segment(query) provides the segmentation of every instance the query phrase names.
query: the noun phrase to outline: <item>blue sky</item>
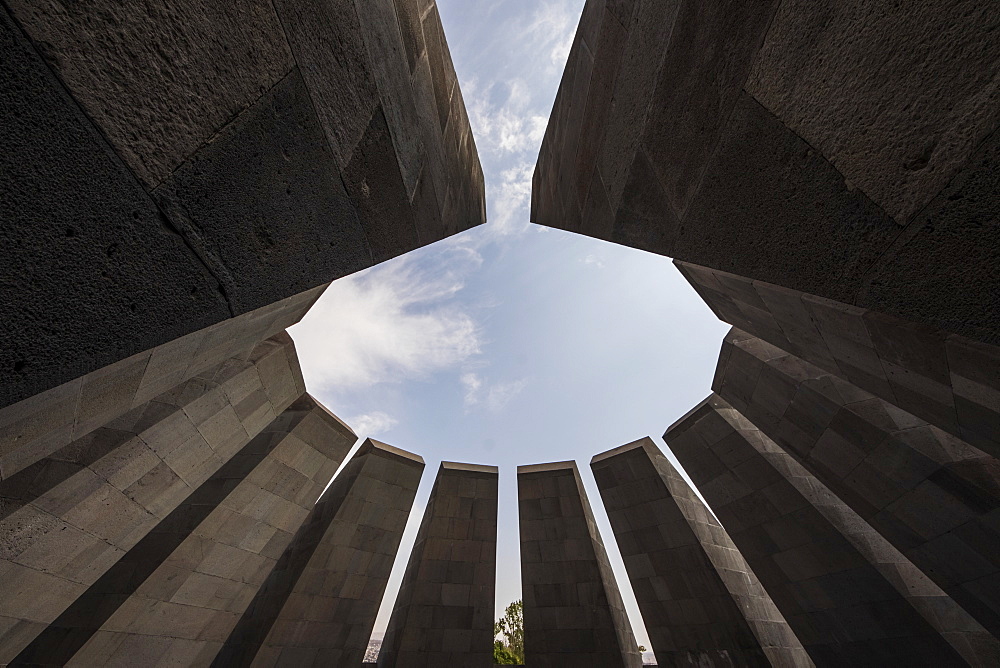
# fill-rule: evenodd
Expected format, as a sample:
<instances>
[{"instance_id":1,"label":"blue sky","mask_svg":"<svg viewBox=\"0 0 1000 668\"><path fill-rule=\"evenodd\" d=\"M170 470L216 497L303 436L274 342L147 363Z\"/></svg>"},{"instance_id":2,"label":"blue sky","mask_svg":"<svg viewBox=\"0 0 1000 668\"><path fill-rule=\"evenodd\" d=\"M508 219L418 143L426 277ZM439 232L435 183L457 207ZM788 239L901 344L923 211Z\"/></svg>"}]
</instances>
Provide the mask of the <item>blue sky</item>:
<instances>
[{"instance_id":1,"label":"blue sky","mask_svg":"<svg viewBox=\"0 0 1000 668\"><path fill-rule=\"evenodd\" d=\"M438 465L443 459L500 466L500 495L497 609L520 597L516 491L516 465L576 459L640 643L649 645L588 465L593 455L649 434L666 451L660 435L674 421L707 396L726 325L717 320L666 258L528 223L531 173L584 0L437 0L486 177L488 224L335 282L301 323L292 329L309 391L363 436L371 436L422 455L428 464L375 630L382 632Z\"/></svg>"}]
</instances>

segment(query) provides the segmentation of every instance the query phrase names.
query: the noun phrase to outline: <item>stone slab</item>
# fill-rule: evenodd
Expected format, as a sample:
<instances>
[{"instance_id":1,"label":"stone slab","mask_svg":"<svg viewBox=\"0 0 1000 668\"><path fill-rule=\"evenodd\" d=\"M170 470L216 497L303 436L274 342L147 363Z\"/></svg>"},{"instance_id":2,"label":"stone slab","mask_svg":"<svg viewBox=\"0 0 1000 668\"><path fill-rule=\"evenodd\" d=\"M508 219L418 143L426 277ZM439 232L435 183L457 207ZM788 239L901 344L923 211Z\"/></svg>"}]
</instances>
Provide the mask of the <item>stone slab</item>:
<instances>
[{"instance_id":1,"label":"stone slab","mask_svg":"<svg viewBox=\"0 0 1000 668\"><path fill-rule=\"evenodd\" d=\"M379 664L387 666L493 666L498 486L497 467L442 462L432 489L388 624L378 659Z\"/></svg>"},{"instance_id":2,"label":"stone slab","mask_svg":"<svg viewBox=\"0 0 1000 668\"><path fill-rule=\"evenodd\" d=\"M659 665L812 666L811 660L721 525L649 437L595 456L591 465L649 635Z\"/></svg>"},{"instance_id":3,"label":"stone slab","mask_svg":"<svg viewBox=\"0 0 1000 668\"><path fill-rule=\"evenodd\" d=\"M525 660L535 666L640 666L642 662L622 600L574 461L518 467L518 497L524 626Z\"/></svg>"}]
</instances>

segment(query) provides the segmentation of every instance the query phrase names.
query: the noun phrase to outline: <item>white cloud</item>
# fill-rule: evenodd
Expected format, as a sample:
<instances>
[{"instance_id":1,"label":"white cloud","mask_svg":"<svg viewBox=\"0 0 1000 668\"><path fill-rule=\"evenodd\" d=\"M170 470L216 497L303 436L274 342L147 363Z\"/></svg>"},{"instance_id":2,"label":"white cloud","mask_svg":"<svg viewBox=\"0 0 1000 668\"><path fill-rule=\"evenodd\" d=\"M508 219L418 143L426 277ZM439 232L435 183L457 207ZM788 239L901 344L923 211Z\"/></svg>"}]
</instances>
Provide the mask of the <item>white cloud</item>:
<instances>
[{"instance_id":1,"label":"white cloud","mask_svg":"<svg viewBox=\"0 0 1000 668\"><path fill-rule=\"evenodd\" d=\"M586 265L594 266L598 269L603 269L605 266L605 260L601 257L594 254L588 254L586 257L581 259L580 262Z\"/></svg>"},{"instance_id":2,"label":"white cloud","mask_svg":"<svg viewBox=\"0 0 1000 668\"><path fill-rule=\"evenodd\" d=\"M303 367L303 374L311 392L344 390L423 377L434 372L454 367L481 350L480 330L472 318L453 298L463 287L462 275L483 260L474 249L457 246L444 246L441 251L449 256L435 263L448 269L436 274L418 268L407 258L402 258L334 282L302 321L291 329Z\"/></svg>"},{"instance_id":3,"label":"white cloud","mask_svg":"<svg viewBox=\"0 0 1000 668\"><path fill-rule=\"evenodd\" d=\"M468 372L460 376L460 381L465 390L464 401L467 410L477 406L483 406L491 412L497 413L504 409L509 402L522 391L527 384L527 379L491 384L476 373Z\"/></svg>"},{"instance_id":4,"label":"white cloud","mask_svg":"<svg viewBox=\"0 0 1000 668\"><path fill-rule=\"evenodd\" d=\"M378 435L387 431L398 424L398 420L384 412L380 411L376 411L354 417L346 420L361 437L370 437Z\"/></svg>"}]
</instances>

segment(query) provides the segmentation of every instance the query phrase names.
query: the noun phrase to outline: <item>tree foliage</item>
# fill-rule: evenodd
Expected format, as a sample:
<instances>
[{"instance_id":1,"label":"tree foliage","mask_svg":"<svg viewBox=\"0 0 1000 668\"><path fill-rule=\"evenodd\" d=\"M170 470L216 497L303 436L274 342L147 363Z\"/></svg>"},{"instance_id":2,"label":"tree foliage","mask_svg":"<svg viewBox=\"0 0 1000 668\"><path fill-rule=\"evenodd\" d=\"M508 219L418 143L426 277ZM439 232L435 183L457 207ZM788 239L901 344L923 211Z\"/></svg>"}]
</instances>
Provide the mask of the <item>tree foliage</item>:
<instances>
[{"instance_id":1,"label":"tree foliage","mask_svg":"<svg viewBox=\"0 0 1000 668\"><path fill-rule=\"evenodd\" d=\"M495 623L494 663L501 665L516 665L524 663L524 641L523 608L522 600L518 600L508 605L503 616Z\"/></svg>"}]
</instances>

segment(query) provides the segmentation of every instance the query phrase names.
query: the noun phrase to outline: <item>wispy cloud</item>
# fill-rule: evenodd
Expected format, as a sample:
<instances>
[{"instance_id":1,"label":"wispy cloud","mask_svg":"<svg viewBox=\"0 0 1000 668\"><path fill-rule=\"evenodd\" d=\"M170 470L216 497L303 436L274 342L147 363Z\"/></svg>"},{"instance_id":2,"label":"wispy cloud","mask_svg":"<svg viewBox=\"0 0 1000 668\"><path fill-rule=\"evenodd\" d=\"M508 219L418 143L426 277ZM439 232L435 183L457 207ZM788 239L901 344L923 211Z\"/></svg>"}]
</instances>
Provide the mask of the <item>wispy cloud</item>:
<instances>
[{"instance_id":1,"label":"wispy cloud","mask_svg":"<svg viewBox=\"0 0 1000 668\"><path fill-rule=\"evenodd\" d=\"M302 369L310 391L336 391L425 377L434 372L454 367L481 350L481 333L474 320L455 297L465 286L462 277L482 260L473 248L447 246L440 251L449 257L434 264L449 268L442 272L428 271L405 257L339 280L332 284L301 324L291 328L300 357L310 361Z\"/></svg>"},{"instance_id":2,"label":"wispy cloud","mask_svg":"<svg viewBox=\"0 0 1000 668\"><path fill-rule=\"evenodd\" d=\"M491 412L497 413L503 410L511 400L519 394L527 385L527 379L492 383L475 372L466 372L459 378L465 392L464 401L467 410L479 406L484 407Z\"/></svg>"},{"instance_id":3,"label":"wispy cloud","mask_svg":"<svg viewBox=\"0 0 1000 668\"><path fill-rule=\"evenodd\" d=\"M588 254L587 256L578 260L582 263L586 265L592 266L598 269L603 269L606 265L604 258L594 254Z\"/></svg>"},{"instance_id":4,"label":"wispy cloud","mask_svg":"<svg viewBox=\"0 0 1000 668\"><path fill-rule=\"evenodd\" d=\"M386 413L381 411L375 411L361 415L346 420L361 437L369 437L378 435L389 430L398 424L398 420Z\"/></svg>"}]
</instances>

